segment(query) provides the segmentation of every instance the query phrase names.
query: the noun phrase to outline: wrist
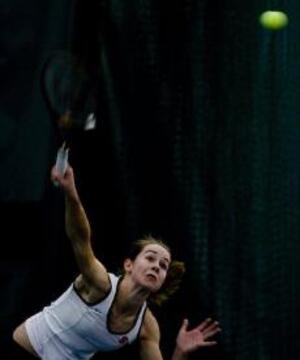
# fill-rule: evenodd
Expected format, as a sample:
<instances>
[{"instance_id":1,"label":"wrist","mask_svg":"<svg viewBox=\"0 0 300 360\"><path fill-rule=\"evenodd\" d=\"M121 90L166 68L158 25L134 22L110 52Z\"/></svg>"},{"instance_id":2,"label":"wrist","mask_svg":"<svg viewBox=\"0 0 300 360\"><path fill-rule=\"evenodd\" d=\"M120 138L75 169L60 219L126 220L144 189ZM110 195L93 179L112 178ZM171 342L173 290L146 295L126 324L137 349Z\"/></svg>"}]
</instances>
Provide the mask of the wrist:
<instances>
[{"instance_id":1,"label":"wrist","mask_svg":"<svg viewBox=\"0 0 300 360\"><path fill-rule=\"evenodd\" d=\"M65 198L66 202L73 205L77 205L80 206L81 204L81 202L78 195L77 191L69 192L66 191L65 194Z\"/></svg>"},{"instance_id":2,"label":"wrist","mask_svg":"<svg viewBox=\"0 0 300 360\"><path fill-rule=\"evenodd\" d=\"M172 360L186 360L188 359L188 355L184 352L183 351L180 347L176 346L172 357Z\"/></svg>"}]
</instances>

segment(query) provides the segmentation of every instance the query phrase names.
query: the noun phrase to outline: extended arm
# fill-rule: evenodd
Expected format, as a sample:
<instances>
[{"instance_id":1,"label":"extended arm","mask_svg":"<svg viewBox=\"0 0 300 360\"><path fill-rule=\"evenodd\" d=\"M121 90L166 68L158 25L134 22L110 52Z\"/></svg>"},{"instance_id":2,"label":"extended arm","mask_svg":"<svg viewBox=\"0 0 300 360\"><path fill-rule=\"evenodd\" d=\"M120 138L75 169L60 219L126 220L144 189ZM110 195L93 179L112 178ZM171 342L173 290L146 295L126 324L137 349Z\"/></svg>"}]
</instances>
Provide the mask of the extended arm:
<instances>
[{"instance_id":1,"label":"extended arm","mask_svg":"<svg viewBox=\"0 0 300 360\"><path fill-rule=\"evenodd\" d=\"M144 320L140 335L140 354L141 360L163 360L159 345L160 339L160 332L159 327L157 321L154 317L149 309L147 309Z\"/></svg>"},{"instance_id":2,"label":"extended arm","mask_svg":"<svg viewBox=\"0 0 300 360\"><path fill-rule=\"evenodd\" d=\"M216 344L216 341L209 341L210 338L220 331L220 329L217 322L212 322L211 319L207 319L195 328L188 330L188 321L185 319L177 335L176 344L171 360L187 360L189 354L202 347L212 346ZM159 345L160 339L160 333L158 324L156 320L149 310L148 310L146 314L140 337L140 354L142 360L163 360Z\"/></svg>"},{"instance_id":3,"label":"extended arm","mask_svg":"<svg viewBox=\"0 0 300 360\"><path fill-rule=\"evenodd\" d=\"M74 252L75 258L81 273L86 282L92 286L99 287L101 291L106 291L110 286L106 270L102 263L95 257L92 247L91 240L91 228L85 211L79 197L75 184L73 169L69 166L68 166L64 175L60 175L54 167L51 173L52 180L57 182L63 190L65 194L65 220L66 232L71 241L71 244Z\"/></svg>"}]
</instances>

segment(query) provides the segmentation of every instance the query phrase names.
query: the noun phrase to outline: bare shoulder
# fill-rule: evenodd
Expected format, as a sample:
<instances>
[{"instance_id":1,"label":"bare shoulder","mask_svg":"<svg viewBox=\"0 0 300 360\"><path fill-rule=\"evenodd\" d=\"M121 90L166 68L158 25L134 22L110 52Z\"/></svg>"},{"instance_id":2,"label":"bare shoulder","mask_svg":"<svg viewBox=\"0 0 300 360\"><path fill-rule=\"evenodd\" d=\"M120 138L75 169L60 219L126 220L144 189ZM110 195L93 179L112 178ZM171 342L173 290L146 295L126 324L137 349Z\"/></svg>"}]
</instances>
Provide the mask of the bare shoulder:
<instances>
[{"instance_id":1,"label":"bare shoulder","mask_svg":"<svg viewBox=\"0 0 300 360\"><path fill-rule=\"evenodd\" d=\"M140 335L140 356L141 360L163 360L162 354L159 346L160 340L160 332L158 323L155 317L149 309L147 309L144 320Z\"/></svg>"},{"instance_id":2,"label":"bare shoulder","mask_svg":"<svg viewBox=\"0 0 300 360\"><path fill-rule=\"evenodd\" d=\"M96 302L103 298L111 289L111 284L108 272L106 270L103 265L99 262L98 264L96 263L91 266L88 271L81 272L81 273L75 280L74 284L76 289L84 299L88 302Z\"/></svg>"},{"instance_id":3,"label":"bare shoulder","mask_svg":"<svg viewBox=\"0 0 300 360\"><path fill-rule=\"evenodd\" d=\"M160 332L159 325L157 320L149 308L147 308L141 330L140 337L141 340L150 340L159 341L160 336Z\"/></svg>"},{"instance_id":4,"label":"bare shoulder","mask_svg":"<svg viewBox=\"0 0 300 360\"><path fill-rule=\"evenodd\" d=\"M24 322L16 328L13 333L13 340L26 350L32 354L37 357L38 356L32 345L28 336L25 324L25 322Z\"/></svg>"},{"instance_id":5,"label":"bare shoulder","mask_svg":"<svg viewBox=\"0 0 300 360\"><path fill-rule=\"evenodd\" d=\"M108 272L105 266L94 256L91 262L88 270L82 272L82 275L87 284L101 291L107 291L110 289L111 285L109 277Z\"/></svg>"}]
</instances>

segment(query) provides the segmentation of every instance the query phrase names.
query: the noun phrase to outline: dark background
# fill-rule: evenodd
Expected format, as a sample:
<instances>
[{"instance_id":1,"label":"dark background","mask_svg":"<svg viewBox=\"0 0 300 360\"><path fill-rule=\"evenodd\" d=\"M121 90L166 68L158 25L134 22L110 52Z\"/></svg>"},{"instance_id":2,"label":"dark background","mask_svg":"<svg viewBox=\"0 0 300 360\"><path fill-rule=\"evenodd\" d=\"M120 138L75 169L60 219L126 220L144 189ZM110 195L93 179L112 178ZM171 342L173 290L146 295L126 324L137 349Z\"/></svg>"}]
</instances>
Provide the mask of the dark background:
<instances>
[{"instance_id":1,"label":"dark background","mask_svg":"<svg viewBox=\"0 0 300 360\"><path fill-rule=\"evenodd\" d=\"M112 270L117 269L130 242L147 233L164 238L174 250L175 256L187 263L187 274L181 290L161 309L155 309L162 329L162 347L167 359L173 347L177 331L185 315L193 326L209 315L218 319L223 329L216 349L200 350L190 358L253 360L300 360L299 336L299 247L300 171L299 167L300 141L300 72L299 23L300 5L298 1L179 0L111 1L30 0L26 2L15 0L2 0L0 7L0 208L1 230L0 274L1 278L0 345L1 358L12 359L10 338L14 327L57 297L72 281L77 272L70 245L64 234L62 193L50 183L49 176L60 141L41 90L41 76L45 61L57 51L74 54L80 59L96 99L97 128L91 132L70 131L70 161L75 170L78 188L92 224L94 248L99 258ZM259 13L268 9L284 10L289 16L289 27L276 32L263 29L258 22ZM123 352L108 357L125 358ZM128 351L134 358L135 348Z\"/></svg>"}]
</instances>

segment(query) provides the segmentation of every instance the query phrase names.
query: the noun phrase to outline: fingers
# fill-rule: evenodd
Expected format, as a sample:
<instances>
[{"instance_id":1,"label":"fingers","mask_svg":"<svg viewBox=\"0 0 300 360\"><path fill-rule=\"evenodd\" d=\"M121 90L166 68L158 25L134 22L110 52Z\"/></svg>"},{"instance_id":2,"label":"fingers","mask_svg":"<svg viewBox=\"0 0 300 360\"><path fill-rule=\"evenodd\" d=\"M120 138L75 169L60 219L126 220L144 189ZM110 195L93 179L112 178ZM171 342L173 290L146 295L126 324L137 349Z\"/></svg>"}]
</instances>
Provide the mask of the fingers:
<instances>
[{"instance_id":1,"label":"fingers","mask_svg":"<svg viewBox=\"0 0 300 360\"><path fill-rule=\"evenodd\" d=\"M198 327L198 330L203 331L212 321L212 319L210 318L205 319Z\"/></svg>"},{"instance_id":2,"label":"fingers","mask_svg":"<svg viewBox=\"0 0 300 360\"><path fill-rule=\"evenodd\" d=\"M62 188L67 188L71 186L75 186L73 185L74 181L74 176L72 167L69 165L68 165L64 173L65 174L61 174L59 170L54 166L51 171L51 180L55 186L58 186Z\"/></svg>"},{"instance_id":3,"label":"fingers","mask_svg":"<svg viewBox=\"0 0 300 360\"><path fill-rule=\"evenodd\" d=\"M56 167L54 166L51 171L51 180L54 181L59 181L60 177L60 175Z\"/></svg>"},{"instance_id":4,"label":"fingers","mask_svg":"<svg viewBox=\"0 0 300 360\"><path fill-rule=\"evenodd\" d=\"M215 335L222 330L218 327L210 331L203 333L204 340L205 339L207 339Z\"/></svg>"},{"instance_id":5,"label":"fingers","mask_svg":"<svg viewBox=\"0 0 300 360\"><path fill-rule=\"evenodd\" d=\"M202 347L208 347L217 345L217 342L215 341L208 341L204 342L201 346Z\"/></svg>"},{"instance_id":6,"label":"fingers","mask_svg":"<svg viewBox=\"0 0 300 360\"><path fill-rule=\"evenodd\" d=\"M185 318L183 321L182 325L182 329L187 330L189 323L188 319Z\"/></svg>"},{"instance_id":7,"label":"fingers","mask_svg":"<svg viewBox=\"0 0 300 360\"><path fill-rule=\"evenodd\" d=\"M205 340L213 336L219 332L221 331L221 329L219 325L219 322L215 321L211 321L213 320L210 318L209 318L199 325L198 330L201 331Z\"/></svg>"}]
</instances>

